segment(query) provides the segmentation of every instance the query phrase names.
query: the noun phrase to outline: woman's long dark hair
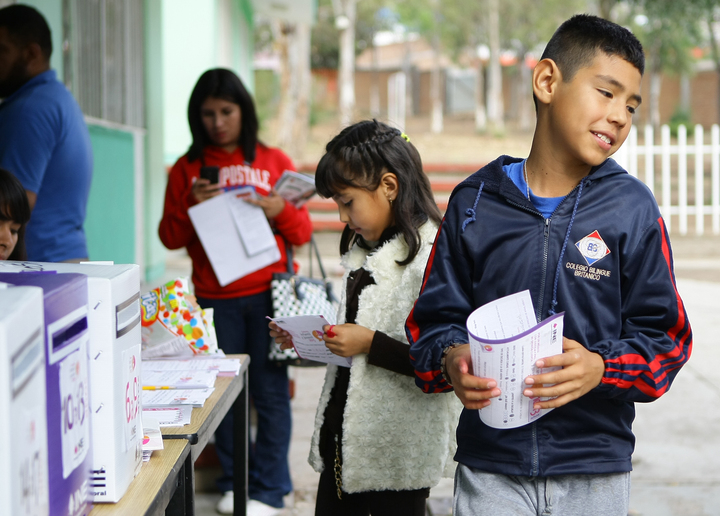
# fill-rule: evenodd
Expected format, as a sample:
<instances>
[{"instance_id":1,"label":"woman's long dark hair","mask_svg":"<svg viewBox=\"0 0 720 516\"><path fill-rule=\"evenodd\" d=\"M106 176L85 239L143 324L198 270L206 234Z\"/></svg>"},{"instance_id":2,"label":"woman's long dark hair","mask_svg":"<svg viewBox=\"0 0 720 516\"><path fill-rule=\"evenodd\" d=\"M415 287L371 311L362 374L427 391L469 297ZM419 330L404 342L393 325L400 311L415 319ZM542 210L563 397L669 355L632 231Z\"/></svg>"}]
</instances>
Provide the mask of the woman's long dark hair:
<instances>
[{"instance_id":1,"label":"woman's long dark hair","mask_svg":"<svg viewBox=\"0 0 720 516\"><path fill-rule=\"evenodd\" d=\"M13 251L8 258L10 260L27 260L24 236L27 223L30 219L31 212L25 189L17 178L7 170L0 168L0 220L5 221L12 221L20 225L17 242Z\"/></svg>"},{"instance_id":2,"label":"woman's long dark hair","mask_svg":"<svg viewBox=\"0 0 720 516\"><path fill-rule=\"evenodd\" d=\"M441 220L441 214L434 200L429 180L423 172L421 158L416 148L402 136L400 131L374 119L356 123L344 129L326 145L326 153L321 159L316 170L315 181L318 193L325 198L331 198L347 187L360 188L373 192L379 187L383 175L388 171L396 175L399 185L398 194L392 205L396 230L404 236L409 249L407 259L396 262L401 266L410 263L419 252L421 241L418 228L429 219L439 224ZM357 240L359 244L366 245L365 240L346 225L341 236L340 253L345 254Z\"/></svg>"},{"instance_id":3,"label":"woman's long dark hair","mask_svg":"<svg viewBox=\"0 0 720 516\"><path fill-rule=\"evenodd\" d=\"M245 160L250 163L254 162L256 144L260 143L257 137L258 129L258 121L253 100L249 93L238 76L232 70L218 68L206 71L199 78L191 94L188 106L188 119L193 141L187 153L188 159L191 162L201 157L204 147L213 144L202 122L201 107L206 98L212 97L228 101L239 105L241 113L241 129L238 144L242 150Z\"/></svg>"}]
</instances>

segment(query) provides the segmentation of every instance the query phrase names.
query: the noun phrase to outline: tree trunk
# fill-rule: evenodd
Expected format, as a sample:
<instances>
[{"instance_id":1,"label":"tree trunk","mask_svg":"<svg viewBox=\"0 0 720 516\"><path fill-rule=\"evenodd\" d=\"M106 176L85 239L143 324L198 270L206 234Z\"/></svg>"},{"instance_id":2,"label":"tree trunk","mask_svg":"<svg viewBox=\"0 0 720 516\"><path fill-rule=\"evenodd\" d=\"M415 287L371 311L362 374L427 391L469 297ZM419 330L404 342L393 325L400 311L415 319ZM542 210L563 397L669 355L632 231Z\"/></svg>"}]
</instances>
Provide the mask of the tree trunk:
<instances>
[{"instance_id":1,"label":"tree trunk","mask_svg":"<svg viewBox=\"0 0 720 516\"><path fill-rule=\"evenodd\" d=\"M604 19L611 20L611 12L612 8L617 2L617 0L598 0L598 8L599 16Z\"/></svg>"},{"instance_id":2,"label":"tree trunk","mask_svg":"<svg viewBox=\"0 0 720 516\"><path fill-rule=\"evenodd\" d=\"M499 0L488 0L488 28L490 52L488 96L488 119L492 130L496 133L502 133L504 130L504 113L502 83L502 74L500 62L499 10Z\"/></svg>"},{"instance_id":3,"label":"tree trunk","mask_svg":"<svg viewBox=\"0 0 720 516\"><path fill-rule=\"evenodd\" d=\"M720 48L720 44L718 41L713 25L713 13L711 8L708 13L707 20L708 29L710 37L710 43L712 55L718 77L716 97L717 103L717 119L720 120Z\"/></svg>"},{"instance_id":4,"label":"tree trunk","mask_svg":"<svg viewBox=\"0 0 720 516\"><path fill-rule=\"evenodd\" d=\"M354 77L356 4L357 0L342 0L338 3L341 5L342 13L336 13L336 25L340 30L339 47L340 45L339 81L340 95L340 122L342 127L349 125L353 120L355 104ZM341 15L347 19L342 23L338 23Z\"/></svg>"},{"instance_id":5,"label":"tree trunk","mask_svg":"<svg viewBox=\"0 0 720 516\"><path fill-rule=\"evenodd\" d=\"M687 72L683 72L680 77L680 85L679 106L680 110L684 113L690 114L691 110L691 93L690 78Z\"/></svg>"},{"instance_id":6,"label":"tree trunk","mask_svg":"<svg viewBox=\"0 0 720 516\"><path fill-rule=\"evenodd\" d=\"M295 24L277 22L272 25L275 33L275 41L279 48L280 58L280 76L281 92L277 133L277 145L281 148L292 158L297 161L301 160L306 143L309 130L311 82L310 59L310 28L308 24L299 23Z\"/></svg>"},{"instance_id":7,"label":"tree trunk","mask_svg":"<svg viewBox=\"0 0 720 516\"><path fill-rule=\"evenodd\" d=\"M533 127L533 116L532 87L532 70L526 63L523 56L520 66L520 72L519 105L519 129L523 131L530 131Z\"/></svg>"},{"instance_id":8,"label":"tree trunk","mask_svg":"<svg viewBox=\"0 0 720 516\"><path fill-rule=\"evenodd\" d=\"M650 73L649 109L650 111L649 122L656 131L659 130L661 121L660 118L660 110L659 108L660 104L661 82L662 78L660 70L653 67Z\"/></svg>"},{"instance_id":9,"label":"tree trunk","mask_svg":"<svg viewBox=\"0 0 720 516\"><path fill-rule=\"evenodd\" d=\"M370 93L370 112L373 117L379 117L381 112L380 103L379 76L379 51L377 47L374 43L374 33L371 39L372 51L372 71Z\"/></svg>"},{"instance_id":10,"label":"tree trunk","mask_svg":"<svg viewBox=\"0 0 720 516\"><path fill-rule=\"evenodd\" d=\"M485 132L487 128L487 123L485 91L485 74L483 62L480 60L477 70L476 94L475 113L475 128L477 132Z\"/></svg>"},{"instance_id":11,"label":"tree trunk","mask_svg":"<svg viewBox=\"0 0 720 516\"><path fill-rule=\"evenodd\" d=\"M431 80L431 103L432 107L431 118L431 132L435 134L441 133L443 129L443 101L441 95L441 68L440 55L439 26L440 20L438 0L434 0L434 19L435 23L432 41L433 53L433 66Z\"/></svg>"}]
</instances>

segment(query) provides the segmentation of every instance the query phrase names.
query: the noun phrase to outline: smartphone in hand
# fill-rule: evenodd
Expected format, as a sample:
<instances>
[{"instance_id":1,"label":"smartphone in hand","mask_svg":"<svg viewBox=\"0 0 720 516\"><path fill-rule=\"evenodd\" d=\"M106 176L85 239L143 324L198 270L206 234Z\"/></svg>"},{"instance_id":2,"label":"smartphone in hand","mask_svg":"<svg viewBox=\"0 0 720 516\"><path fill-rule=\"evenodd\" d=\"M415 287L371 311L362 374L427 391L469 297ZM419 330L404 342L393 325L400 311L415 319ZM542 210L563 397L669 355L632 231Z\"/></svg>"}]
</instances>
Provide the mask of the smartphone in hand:
<instances>
[{"instance_id":1,"label":"smartphone in hand","mask_svg":"<svg viewBox=\"0 0 720 516\"><path fill-rule=\"evenodd\" d=\"M219 181L219 166L203 166L200 171L200 177L204 179L208 179L211 184L217 184Z\"/></svg>"}]
</instances>

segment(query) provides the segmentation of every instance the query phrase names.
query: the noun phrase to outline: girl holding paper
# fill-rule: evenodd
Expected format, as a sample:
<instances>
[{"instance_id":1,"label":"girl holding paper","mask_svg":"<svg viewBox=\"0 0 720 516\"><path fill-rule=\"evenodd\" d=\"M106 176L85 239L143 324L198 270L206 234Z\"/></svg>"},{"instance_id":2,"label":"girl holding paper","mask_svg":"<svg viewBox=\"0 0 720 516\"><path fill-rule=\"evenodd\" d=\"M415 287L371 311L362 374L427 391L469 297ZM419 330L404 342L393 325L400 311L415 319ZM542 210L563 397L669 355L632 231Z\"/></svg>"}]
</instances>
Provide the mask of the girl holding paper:
<instances>
[{"instance_id":1,"label":"girl holding paper","mask_svg":"<svg viewBox=\"0 0 720 516\"><path fill-rule=\"evenodd\" d=\"M420 289L425 266L441 219L417 150L401 132L375 120L361 122L345 129L329 143L316 171L316 187L320 194L337 202L340 218L347 225L342 234L340 248L345 271L343 292L337 325L323 327L326 346L336 355L353 358L351 368L329 365L317 412L309 462L320 474L315 515L424 516L425 502L431 487L454 470L455 426L462 407L452 395L425 394L416 387L404 325ZM271 322L271 334L283 347L291 345L288 335Z\"/></svg>"},{"instance_id":2,"label":"girl holding paper","mask_svg":"<svg viewBox=\"0 0 720 516\"><path fill-rule=\"evenodd\" d=\"M258 412L257 440L249 448L249 495L248 514L277 514L283 506L283 496L293 490L287 461L291 433L291 416L287 367L268 362L268 334L263 331L266 315L272 313L270 285L273 272L287 272L287 260L283 238L293 245L302 245L310 240L312 229L307 208L297 208L275 193L273 187L284 171L296 169L289 157L279 150L265 145L257 139L258 123L252 98L238 77L229 69L211 69L200 77L191 95L188 108L188 119L193 140L188 152L177 161L170 171L159 235L164 245L170 249L186 248L193 264L192 279L199 304L204 308L213 308L219 345L228 354L241 353L250 354L249 393ZM262 208L274 231L281 257L279 261L224 286L220 285L188 215L189 208L221 194L226 190L243 186L253 186L260 199L251 202ZM218 506L219 513L230 514L233 510L232 475L232 412L228 414L216 432L216 448L224 472L217 485L224 495ZM217 167L217 184L201 176L202 167Z\"/></svg>"}]
</instances>

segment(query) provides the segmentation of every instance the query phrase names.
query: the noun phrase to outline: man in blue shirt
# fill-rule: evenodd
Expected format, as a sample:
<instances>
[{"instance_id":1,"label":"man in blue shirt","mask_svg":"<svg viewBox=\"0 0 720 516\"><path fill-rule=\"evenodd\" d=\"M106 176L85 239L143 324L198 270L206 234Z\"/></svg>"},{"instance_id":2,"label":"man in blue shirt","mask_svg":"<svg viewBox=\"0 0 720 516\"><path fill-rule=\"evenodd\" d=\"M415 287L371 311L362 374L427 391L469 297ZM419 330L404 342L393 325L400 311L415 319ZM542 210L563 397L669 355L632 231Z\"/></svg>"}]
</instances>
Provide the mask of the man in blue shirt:
<instances>
[{"instance_id":1,"label":"man in blue shirt","mask_svg":"<svg viewBox=\"0 0 720 516\"><path fill-rule=\"evenodd\" d=\"M89 135L80 107L50 67L52 48L50 30L43 16L33 8L23 5L11 5L0 10L0 98L4 98L0 106L0 166L7 169L17 176L26 190L32 213L26 232L27 253L30 260L55 262L64 261L79 261L88 258L85 234L83 227L92 174L92 154Z\"/></svg>"}]
</instances>

